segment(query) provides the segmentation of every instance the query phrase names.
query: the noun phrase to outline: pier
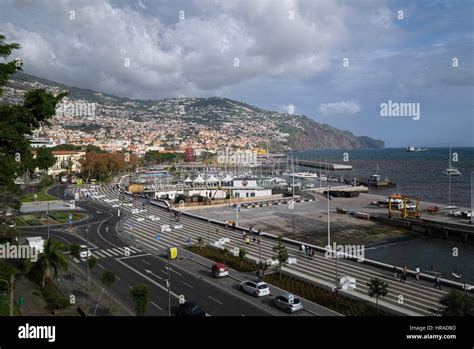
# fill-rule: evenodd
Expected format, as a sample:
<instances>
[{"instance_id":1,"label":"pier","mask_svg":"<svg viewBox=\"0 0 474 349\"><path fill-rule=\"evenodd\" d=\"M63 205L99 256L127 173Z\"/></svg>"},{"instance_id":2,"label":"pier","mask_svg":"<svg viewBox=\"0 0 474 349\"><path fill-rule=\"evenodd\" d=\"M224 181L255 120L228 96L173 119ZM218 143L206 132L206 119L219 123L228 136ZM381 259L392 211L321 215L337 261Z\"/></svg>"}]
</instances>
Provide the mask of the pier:
<instances>
[{"instance_id":1,"label":"pier","mask_svg":"<svg viewBox=\"0 0 474 349\"><path fill-rule=\"evenodd\" d=\"M317 161L309 160L298 160L298 165L302 165L303 166L317 168L326 169L334 171L345 170L352 170L352 165L339 164L335 163L330 163Z\"/></svg>"}]
</instances>

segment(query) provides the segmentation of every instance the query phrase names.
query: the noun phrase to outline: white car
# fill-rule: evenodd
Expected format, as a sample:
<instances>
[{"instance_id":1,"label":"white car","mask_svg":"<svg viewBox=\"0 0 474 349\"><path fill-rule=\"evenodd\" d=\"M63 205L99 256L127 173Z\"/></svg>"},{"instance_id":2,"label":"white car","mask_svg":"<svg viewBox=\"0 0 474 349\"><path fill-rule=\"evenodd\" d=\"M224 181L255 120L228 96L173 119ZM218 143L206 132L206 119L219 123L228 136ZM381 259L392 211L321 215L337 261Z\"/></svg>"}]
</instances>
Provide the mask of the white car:
<instances>
[{"instance_id":1,"label":"white car","mask_svg":"<svg viewBox=\"0 0 474 349\"><path fill-rule=\"evenodd\" d=\"M80 258L87 258L91 256L92 254L90 250L91 249L88 249L86 245L80 245L80 247L79 254Z\"/></svg>"},{"instance_id":2,"label":"white car","mask_svg":"<svg viewBox=\"0 0 474 349\"><path fill-rule=\"evenodd\" d=\"M260 297L265 296L270 294L270 290L268 286L265 282L256 282L248 280L241 282L239 288L243 291L250 294L254 295L256 297Z\"/></svg>"}]
</instances>

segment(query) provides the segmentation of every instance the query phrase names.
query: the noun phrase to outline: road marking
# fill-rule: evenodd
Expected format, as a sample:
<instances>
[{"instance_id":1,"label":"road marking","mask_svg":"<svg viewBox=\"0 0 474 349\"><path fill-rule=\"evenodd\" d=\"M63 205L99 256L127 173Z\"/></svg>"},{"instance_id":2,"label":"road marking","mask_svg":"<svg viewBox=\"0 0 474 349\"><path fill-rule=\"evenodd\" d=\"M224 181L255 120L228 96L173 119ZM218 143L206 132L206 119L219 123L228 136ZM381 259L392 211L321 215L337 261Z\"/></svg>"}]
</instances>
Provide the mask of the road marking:
<instances>
[{"instance_id":1,"label":"road marking","mask_svg":"<svg viewBox=\"0 0 474 349\"><path fill-rule=\"evenodd\" d=\"M108 257L109 257L113 256L108 252L105 250L100 251Z\"/></svg>"},{"instance_id":2,"label":"road marking","mask_svg":"<svg viewBox=\"0 0 474 349\"><path fill-rule=\"evenodd\" d=\"M246 315L244 313L240 313L242 314L240 315L245 317Z\"/></svg>"},{"instance_id":3,"label":"road marking","mask_svg":"<svg viewBox=\"0 0 474 349\"><path fill-rule=\"evenodd\" d=\"M166 275L168 275L168 272L161 270L160 271Z\"/></svg>"},{"instance_id":4,"label":"road marking","mask_svg":"<svg viewBox=\"0 0 474 349\"><path fill-rule=\"evenodd\" d=\"M108 249L107 252L115 257L115 256L119 256L124 254L118 253L112 249Z\"/></svg>"},{"instance_id":5,"label":"road marking","mask_svg":"<svg viewBox=\"0 0 474 349\"><path fill-rule=\"evenodd\" d=\"M116 260L123 265L136 273L163 290L167 292L168 292L168 288L160 284L146 275L137 270L118 259ZM179 295L178 295L172 291L170 291L170 294L177 299L179 299Z\"/></svg>"},{"instance_id":6,"label":"road marking","mask_svg":"<svg viewBox=\"0 0 474 349\"><path fill-rule=\"evenodd\" d=\"M183 281L182 282L183 284L191 288L195 288L193 286Z\"/></svg>"},{"instance_id":7,"label":"road marking","mask_svg":"<svg viewBox=\"0 0 474 349\"><path fill-rule=\"evenodd\" d=\"M142 262L148 265L152 265L150 263L144 260L142 260Z\"/></svg>"},{"instance_id":8,"label":"road marking","mask_svg":"<svg viewBox=\"0 0 474 349\"><path fill-rule=\"evenodd\" d=\"M145 272L154 276L160 279L161 280L163 279L159 276L153 273L152 271L145 269Z\"/></svg>"},{"instance_id":9,"label":"road marking","mask_svg":"<svg viewBox=\"0 0 474 349\"><path fill-rule=\"evenodd\" d=\"M121 279L117 276L116 275L116 279L120 281Z\"/></svg>"},{"instance_id":10,"label":"road marking","mask_svg":"<svg viewBox=\"0 0 474 349\"><path fill-rule=\"evenodd\" d=\"M154 306L158 308L159 310L163 310L163 309L152 301L150 303Z\"/></svg>"},{"instance_id":11,"label":"road marking","mask_svg":"<svg viewBox=\"0 0 474 349\"><path fill-rule=\"evenodd\" d=\"M211 296L209 296L207 297L214 301L222 305L223 303L220 301L216 299Z\"/></svg>"},{"instance_id":12,"label":"road marking","mask_svg":"<svg viewBox=\"0 0 474 349\"><path fill-rule=\"evenodd\" d=\"M113 248L109 249L110 254L111 253L114 252L118 254L119 255L125 255L124 250L121 248Z\"/></svg>"},{"instance_id":13,"label":"road marking","mask_svg":"<svg viewBox=\"0 0 474 349\"><path fill-rule=\"evenodd\" d=\"M182 276L182 274L172 269L171 270L171 271L178 275Z\"/></svg>"},{"instance_id":14,"label":"road marking","mask_svg":"<svg viewBox=\"0 0 474 349\"><path fill-rule=\"evenodd\" d=\"M100 251L92 251L92 255L96 256L97 257L102 258L106 256Z\"/></svg>"},{"instance_id":15,"label":"road marking","mask_svg":"<svg viewBox=\"0 0 474 349\"><path fill-rule=\"evenodd\" d=\"M143 254L130 256L124 257L120 257L115 260L121 260L133 258L148 256L150 256L150 254L149 253L145 253Z\"/></svg>"},{"instance_id":16,"label":"road marking","mask_svg":"<svg viewBox=\"0 0 474 349\"><path fill-rule=\"evenodd\" d=\"M98 263L98 266L103 269L105 269L102 265Z\"/></svg>"},{"instance_id":17,"label":"road marking","mask_svg":"<svg viewBox=\"0 0 474 349\"><path fill-rule=\"evenodd\" d=\"M74 257L73 258L74 262L78 263L82 262L81 261Z\"/></svg>"},{"instance_id":18,"label":"road marking","mask_svg":"<svg viewBox=\"0 0 474 349\"><path fill-rule=\"evenodd\" d=\"M142 252L141 250L137 248L132 246L128 246L132 251L137 253Z\"/></svg>"}]
</instances>

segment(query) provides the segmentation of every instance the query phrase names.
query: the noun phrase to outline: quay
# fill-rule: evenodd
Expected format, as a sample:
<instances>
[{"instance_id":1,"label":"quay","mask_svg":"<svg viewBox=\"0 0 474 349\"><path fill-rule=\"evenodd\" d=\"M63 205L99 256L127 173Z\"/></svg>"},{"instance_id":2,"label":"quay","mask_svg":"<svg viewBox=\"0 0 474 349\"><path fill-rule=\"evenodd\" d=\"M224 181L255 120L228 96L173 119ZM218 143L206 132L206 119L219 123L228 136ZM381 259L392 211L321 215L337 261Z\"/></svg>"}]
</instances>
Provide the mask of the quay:
<instances>
[{"instance_id":1,"label":"quay","mask_svg":"<svg viewBox=\"0 0 474 349\"><path fill-rule=\"evenodd\" d=\"M345 170L352 170L352 165L348 165L342 164L323 162L310 160L298 160L298 165L302 165L303 166L317 168L326 169L334 171Z\"/></svg>"}]
</instances>

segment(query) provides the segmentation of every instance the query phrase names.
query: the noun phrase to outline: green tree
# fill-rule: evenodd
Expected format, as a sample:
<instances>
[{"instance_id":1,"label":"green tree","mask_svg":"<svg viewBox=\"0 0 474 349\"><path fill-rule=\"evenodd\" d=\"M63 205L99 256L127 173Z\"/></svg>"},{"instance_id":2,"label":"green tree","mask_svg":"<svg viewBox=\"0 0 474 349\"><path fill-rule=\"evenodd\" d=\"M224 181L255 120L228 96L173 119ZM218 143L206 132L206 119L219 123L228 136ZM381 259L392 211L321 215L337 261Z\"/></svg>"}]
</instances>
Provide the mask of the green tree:
<instances>
[{"instance_id":1,"label":"green tree","mask_svg":"<svg viewBox=\"0 0 474 349\"><path fill-rule=\"evenodd\" d=\"M442 316L474 316L474 298L472 295L463 293L455 290L453 290L446 295L440 300L441 308L440 312Z\"/></svg>"},{"instance_id":2,"label":"green tree","mask_svg":"<svg viewBox=\"0 0 474 349\"><path fill-rule=\"evenodd\" d=\"M371 278L369 282L367 283L368 289L368 294L372 299L374 296L376 303L376 310L378 313L378 303L379 297L385 297L388 293L388 284L378 278Z\"/></svg>"},{"instance_id":3,"label":"green tree","mask_svg":"<svg viewBox=\"0 0 474 349\"><path fill-rule=\"evenodd\" d=\"M12 105L0 103L0 167L3 171L0 171L0 207L20 207L19 194L19 188L14 182L17 177L22 176L26 173L33 173L36 166L32 156L30 144L26 136L31 136L34 130L43 125L47 125L49 118L55 114L56 105L67 93L60 93L56 97L42 89L38 89L27 92L22 105ZM0 34L0 56L6 61L0 64L0 96L3 92L2 87L7 83L10 75L22 70L22 63L17 60L7 61L14 49L19 49L20 45L16 43L5 43L6 37Z\"/></svg>"},{"instance_id":4,"label":"green tree","mask_svg":"<svg viewBox=\"0 0 474 349\"><path fill-rule=\"evenodd\" d=\"M37 168L45 172L50 168L56 163L56 159L50 150L46 148L39 148L35 151L37 152L36 157L34 161Z\"/></svg>"},{"instance_id":5,"label":"green tree","mask_svg":"<svg viewBox=\"0 0 474 349\"><path fill-rule=\"evenodd\" d=\"M281 273L283 265L287 263L288 257L288 253L285 245L283 244L281 235L278 238L278 244L274 246L273 246L272 250L276 253L274 257L278 262L278 264L277 268L279 271L279 276L281 279Z\"/></svg>"},{"instance_id":6,"label":"green tree","mask_svg":"<svg viewBox=\"0 0 474 349\"><path fill-rule=\"evenodd\" d=\"M114 272L108 271L104 271L101 279L103 284L108 288L109 292L110 302L109 307L109 311L113 310L112 309L113 301L112 290L112 286L116 279L116 275Z\"/></svg>"},{"instance_id":7,"label":"green tree","mask_svg":"<svg viewBox=\"0 0 474 349\"><path fill-rule=\"evenodd\" d=\"M200 251L201 249L202 251L203 244L204 246L204 241L202 237L198 237L197 241L197 245Z\"/></svg>"},{"instance_id":8,"label":"green tree","mask_svg":"<svg viewBox=\"0 0 474 349\"><path fill-rule=\"evenodd\" d=\"M97 264L97 259L93 256L89 257L88 256L87 263L87 273L88 289L90 289L91 271Z\"/></svg>"},{"instance_id":9,"label":"green tree","mask_svg":"<svg viewBox=\"0 0 474 349\"><path fill-rule=\"evenodd\" d=\"M43 253L40 254L38 261L42 266L43 273L41 285L43 289L46 281L46 277L50 276L51 269L55 270L54 271L55 275L57 275L58 269L61 268L67 270L68 261L66 256L64 253L67 249L65 245L59 241L48 239L45 244Z\"/></svg>"},{"instance_id":10,"label":"green tree","mask_svg":"<svg viewBox=\"0 0 474 349\"><path fill-rule=\"evenodd\" d=\"M261 278L263 279L265 275L265 271L267 270L269 266L270 265L263 261L261 261L257 263L258 267L258 270L259 268L261 274Z\"/></svg>"},{"instance_id":11,"label":"green tree","mask_svg":"<svg viewBox=\"0 0 474 349\"><path fill-rule=\"evenodd\" d=\"M136 286L131 289L131 295L134 301L136 314L138 316L143 316L146 312L150 299L149 298L149 286L145 284L141 284Z\"/></svg>"},{"instance_id":12,"label":"green tree","mask_svg":"<svg viewBox=\"0 0 474 349\"><path fill-rule=\"evenodd\" d=\"M244 261L247 254L247 251L243 248L239 248L239 255L238 253L239 261L239 265L241 266Z\"/></svg>"},{"instance_id":13,"label":"green tree","mask_svg":"<svg viewBox=\"0 0 474 349\"><path fill-rule=\"evenodd\" d=\"M78 244L71 244L69 248L71 255L77 258L79 258L80 249L80 245Z\"/></svg>"}]
</instances>

